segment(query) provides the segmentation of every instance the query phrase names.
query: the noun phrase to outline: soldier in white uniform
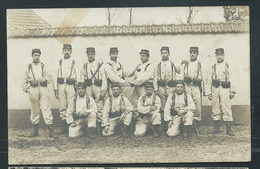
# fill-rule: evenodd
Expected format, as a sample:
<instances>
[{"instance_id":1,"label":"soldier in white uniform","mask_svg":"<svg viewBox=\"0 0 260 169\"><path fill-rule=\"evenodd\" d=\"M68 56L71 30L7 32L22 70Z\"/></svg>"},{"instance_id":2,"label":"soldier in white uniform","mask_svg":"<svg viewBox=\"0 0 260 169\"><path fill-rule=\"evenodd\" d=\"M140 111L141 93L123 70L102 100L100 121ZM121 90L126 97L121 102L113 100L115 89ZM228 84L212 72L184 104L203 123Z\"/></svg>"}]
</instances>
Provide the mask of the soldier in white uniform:
<instances>
[{"instance_id":1,"label":"soldier in white uniform","mask_svg":"<svg viewBox=\"0 0 260 169\"><path fill-rule=\"evenodd\" d=\"M162 120L164 119L163 117L164 113L163 113L166 101L169 95L173 92L174 92L176 83L176 73L180 73L179 68L175 66L175 64L170 60L169 59L170 54L169 47L167 46L162 46L160 52L161 50L161 55L162 59L160 63L158 64L156 69L154 72L154 80L155 94L156 94L160 97L161 101L161 112ZM167 129L167 123L166 125L164 121L162 121L162 134L164 134Z\"/></svg>"},{"instance_id":2,"label":"soldier in white uniform","mask_svg":"<svg viewBox=\"0 0 260 169\"><path fill-rule=\"evenodd\" d=\"M102 126L103 128L104 126L103 133L102 131L103 136L110 136L114 134L115 127L121 123L123 123L121 127L122 133L124 137L128 137L129 135L129 126L131 122L132 116L133 107L130 102L125 96L121 94L121 88L120 84L114 83L112 83L112 96L110 96L106 99L103 111Z\"/></svg>"},{"instance_id":3,"label":"soldier in white uniform","mask_svg":"<svg viewBox=\"0 0 260 169\"><path fill-rule=\"evenodd\" d=\"M170 137L178 135L180 132L180 126L182 122L184 124L183 133L183 137L187 138L190 134L190 130L193 123L193 118L194 114L192 113L196 110L195 105L193 100L190 94L186 93L184 87L184 82L181 80L177 80L176 86L176 90L171 94L169 96L166 102L165 108L164 111L164 120L169 123L168 124L168 129L166 133Z\"/></svg>"},{"instance_id":4,"label":"soldier in white uniform","mask_svg":"<svg viewBox=\"0 0 260 169\"><path fill-rule=\"evenodd\" d=\"M142 63L137 66L135 70L131 73L130 73L129 77L134 77L133 79L129 81L130 85L131 83L133 87L134 85L134 89L132 97L132 101L134 108L135 111L137 111L137 106L138 100L141 95L145 94L144 83L147 81L152 79L153 78L154 70L153 66L149 61L150 53L149 55L149 50L143 49L142 49L140 53L141 61Z\"/></svg>"},{"instance_id":5,"label":"soldier in white uniform","mask_svg":"<svg viewBox=\"0 0 260 169\"><path fill-rule=\"evenodd\" d=\"M109 56L110 54L110 60L104 65L105 71L107 78L107 91L109 96L112 96L111 85L111 83L118 83L120 84L122 93L124 93L124 88L127 83L125 79L126 75L127 76L126 72L120 62L117 61L118 57L118 52L119 52L117 47L112 47L111 46Z\"/></svg>"},{"instance_id":6,"label":"soldier in white uniform","mask_svg":"<svg viewBox=\"0 0 260 169\"><path fill-rule=\"evenodd\" d=\"M161 116L160 112L161 104L160 98L156 95L154 93L154 89L153 82L147 82L143 85L145 85L145 92L147 92L138 99L138 104L137 108L139 113L139 117L138 117L134 134L136 136L142 136L146 133L148 126L150 126L152 130L155 137L158 137L159 135L159 130L161 122Z\"/></svg>"},{"instance_id":7,"label":"soldier in white uniform","mask_svg":"<svg viewBox=\"0 0 260 169\"><path fill-rule=\"evenodd\" d=\"M75 86L77 77L76 74L75 63L74 59L71 58L72 48L70 44L64 44L63 47L63 52L64 56L59 62L56 81L55 79L54 82L54 87L55 97L60 100L59 101L59 106L60 116L62 120L62 131L58 134L66 134L68 131L68 127L66 121L66 117L67 113L66 113L68 106L68 104L71 99L75 94Z\"/></svg>"},{"instance_id":8,"label":"soldier in white uniform","mask_svg":"<svg viewBox=\"0 0 260 169\"><path fill-rule=\"evenodd\" d=\"M68 106L67 113L66 121L69 125L69 137L73 138L77 138L83 135L83 127L87 126L88 130L88 134L90 138L96 137L95 136L96 121L97 113L97 108L96 104L94 100L91 96L87 96L86 93L86 84L82 82L79 82L77 86L77 95L73 97L70 101Z\"/></svg>"},{"instance_id":9,"label":"soldier in white uniform","mask_svg":"<svg viewBox=\"0 0 260 169\"><path fill-rule=\"evenodd\" d=\"M101 123L102 119L103 105L104 99L107 89L107 79L105 74L104 69L103 63L98 62L95 58L95 48L91 47L88 47L86 51L88 58L88 62L84 64L80 74L80 81L85 83L87 87L86 92L87 96L91 96L95 101L98 109L97 118L97 132L100 133L101 131Z\"/></svg>"},{"instance_id":10,"label":"soldier in white uniform","mask_svg":"<svg viewBox=\"0 0 260 169\"><path fill-rule=\"evenodd\" d=\"M234 90L234 84L230 82L230 78L229 65L228 63L224 61L224 49L222 48L217 48L215 51L217 62L212 66L212 70L210 78L209 88L211 88L206 94L211 101L212 99L212 115L214 127L212 131L211 129L208 133L215 134L220 133L220 122L222 114L223 112L223 119L226 123L226 133L231 136L234 136L235 134L231 129L231 123L233 120L231 107L230 100L231 99L235 96L236 92Z\"/></svg>"},{"instance_id":11,"label":"soldier in white uniform","mask_svg":"<svg viewBox=\"0 0 260 169\"><path fill-rule=\"evenodd\" d=\"M196 109L194 113L194 123L195 123L193 132L194 131L198 130L199 125L199 121L201 121L202 113L201 114L202 104L202 94L203 92L205 96L204 87L204 83L202 73L202 67L200 62L198 59L199 52L198 47L190 47L190 60L182 64L181 72L182 80L184 80L185 84L185 90L187 94L191 95L195 103L196 107Z\"/></svg>"},{"instance_id":12,"label":"soldier in white uniform","mask_svg":"<svg viewBox=\"0 0 260 169\"><path fill-rule=\"evenodd\" d=\"M49 136L52 137L57 137L55 133L53 131L53 118L51 110L50 97L49 95L48 84L52 82L52 78L51 74L47 72L43 63L40 62L40 59L41 53L40 49L34 49L33 48L32 53L33 62L29 64L26 70L23 85L22 85L24 92L28 93L30 98L31 104L31 114L30 119L33 125L33 130L29 137L34 137L39 135L38 132L38 124L40 120L40 111L42 110L43 117L45 122L47 125L49 132Z\"/></svg>"}]
</instances>

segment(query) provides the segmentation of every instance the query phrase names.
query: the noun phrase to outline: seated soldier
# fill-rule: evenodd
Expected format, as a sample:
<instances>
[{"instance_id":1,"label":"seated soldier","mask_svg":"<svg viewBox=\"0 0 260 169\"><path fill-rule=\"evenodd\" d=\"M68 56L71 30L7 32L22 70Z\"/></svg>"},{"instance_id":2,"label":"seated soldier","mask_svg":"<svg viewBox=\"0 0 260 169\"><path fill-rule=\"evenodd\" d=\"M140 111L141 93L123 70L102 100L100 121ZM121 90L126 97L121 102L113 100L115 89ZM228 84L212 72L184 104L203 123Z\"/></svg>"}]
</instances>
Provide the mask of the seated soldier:
<instances>
[{"instance_id":1,"label":"seated soldier","mask_svg":"<svg viewBox=\"0 0 260 169\"><path fill-rule=\"evenodd\" d=\"M77 86L77 95L72 98L69 104L67 111L66 121L69 125L69 137L74 138L81 137L83 133L83 129L87 124L89 137L91 138L95 137L96 119L97 113L97 109L96 104L93 98L89 96L86 95L86 86L83 82L79 82Z\"/></svg>"},{"instance_id":2,"label":"seated soldier","mask_svg":"<svg viewBox=\"0 0 260 169\"><path fill-rule=\"evenodd\" d=\"M116 126L122 122L123 124L121 127L122 133L124 137L128 137L129 135L129 126L131 122L132 116L133 107L130 102L125 96L121 94L121 89L120 84L116 83L112 83L111 85L112 91L112 96L109 96L106 100L104 105L102 123L102 127L104 127L102 134L104 136L110 136L114 134L114 129L115 131Z\"/></svg>"},{"instance_id":3,"label":"seated soldier","mask_svg":"<svg viewBox=\"0 0 260 169\"><path fill-rule=\"evenodd\" d=\"M159 132L161 121L161 116L160 112L161 102L160 98L154 94L154 87L152 82L147 82L143 85L145 85L145 91L146 93L139 98L138 101L137 109L139 113L138 121L137 121L135 130L134 135L137 136L142 136L146 133L148 126L150 126L152 130L155 137L157 137L159 136Z\"/></svg>"},{"instance_id":4,"label":"seated soldier","mask_svg":"<svg viewBox=\"0 0 260 169\"><path fill-rule=\"evenodd\" d=\"M182 80L178 80L177 83L175 92L169 95L166 102L164 110L164 120L169 123L168 124L168 129L166 133L169 136L175 136L179 134L180 132L180 125L182 121L184 125L183 133L183 137L188 137L190 133L190 130L193 123L193 116L194 116L193 112L194 112L196 108L193 100L191 96L185 92L184 87L184 83Z\"/></svg>"}]
</instances>

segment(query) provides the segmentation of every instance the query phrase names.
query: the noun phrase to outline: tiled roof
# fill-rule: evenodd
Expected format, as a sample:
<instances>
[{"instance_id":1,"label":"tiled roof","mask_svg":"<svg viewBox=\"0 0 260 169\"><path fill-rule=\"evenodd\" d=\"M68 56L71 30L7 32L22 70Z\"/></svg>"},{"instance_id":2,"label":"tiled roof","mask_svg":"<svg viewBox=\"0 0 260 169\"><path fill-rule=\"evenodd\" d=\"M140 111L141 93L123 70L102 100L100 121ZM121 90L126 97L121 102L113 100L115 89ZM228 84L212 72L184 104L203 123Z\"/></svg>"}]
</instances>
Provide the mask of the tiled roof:
<instances>
[{"instance_id":1,"label":"tiled roof","mask_svg":"<svg viewBox=\"0 0 260 169\"><path fill-rule=\"evenodd\" d=\"M7 28L10 29L24 29L28 28L32 29L39 28L48 28L52 27L31 9L11 9L7 11Z\"/></svg>"}]
</instances>

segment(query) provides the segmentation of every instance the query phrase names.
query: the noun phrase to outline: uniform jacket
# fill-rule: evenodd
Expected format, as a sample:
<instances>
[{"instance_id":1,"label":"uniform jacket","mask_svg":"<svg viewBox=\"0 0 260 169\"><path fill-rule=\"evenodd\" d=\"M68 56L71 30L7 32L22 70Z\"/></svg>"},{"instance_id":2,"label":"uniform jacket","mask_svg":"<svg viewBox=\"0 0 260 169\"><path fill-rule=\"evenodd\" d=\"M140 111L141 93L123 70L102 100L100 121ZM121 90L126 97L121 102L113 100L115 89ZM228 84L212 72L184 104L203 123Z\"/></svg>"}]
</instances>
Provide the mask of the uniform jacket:
<instances>
[{"instance_id":1,"label":"uniform jacket","mask_svg":"<svg viewBox=\"0 0 260 169\"><path fill-rule=\"evenodd\" d=\"M107 126L109 123L109 113L111 112L115 112L120 110L122 105L123 105L127 108L126 109L128 112L133 111L133 107L129 100L124 96L123 95L119 95L119 96L115 98L115 97L112 96L112 97L106 99L104 106L103 111L102 126Z\"/></svg>"},{"instance_id":2,"label":"uniform jacket","mask_svg":"<svg viewBox=\"0 0 260 169\"><path fill-rule=\"evenodd\" d=\"M96 104L94 100L91 96L87 96L85 95L84 97L74 96L70 101L68 106L66 118L66 122L69 124L73 122L74 122L73 113L74 113L79 116L81 116L85 114L86 113L97 113L97 108ZM76 102L75 101L75 97L77 97ZM88 99L90 100L85 100Z\"/></svg>"},{"instance_id":3,"label":"uniform jacket","mask_svg":"<svg viewBox=\"0 0 260 169\"><path fill-rule=\"evenodd\" d=\"M23 90L26 91L29 87L29 82L32 80L40 80L41 78L45 78L49 84L50 83L52 82L52 76L46 69L43 63L39 62L40 63L30 63L26 69L25 72L25 74L22 86Z\"/></svg>"},{"instance_id":4,"label":"uniform jacket","mask_svg":"<svg viewBox=\"0 0 260 169\"><path fill-rule=\"evenodd\" d=\"M103 81L102 82L101 90L106 91L107 87L107 79L105 74L104 65L105 64L100 63L96 60L95 59L92 63L88 62L84 64L82 69L80 73L80 81L83 82L84 82L85 79L91 79L92 77L92 82L93 84L95 79L99 79Z\"/></svg>"},{"instance_id":5,"label":"uniform jacket","mask_svg":"<svg viewBox=\"0 0 260 169\"><path fill-rule=\"evenodd\" d=\"M133 74L134 78L134 79L131 83L135 84L136 85L141 85L145 82L148 81L148 80L153 78L154 70L154 68L152 64L148 62L144 62L146 63L142 63L137 66L135 70L130 74Z\"/></svg>"},{"instance_id":6,"label":"uniform jacket","mask_svg":"<svg viewBox=\"0 0 260 169\"><path fill-rule=\"evenodd\" d=\"M150 96L149 97L145 95L143 95L138 99L138 103L137 108L138 112L142 113L143 114L148 114L159 113L161 105L161 101L159 97L157 95L153 94ZM150 111L150 107L152 106L156 106L157 108L156 110L152 111Z\"/></svg>"},{"instance_id":7,"label":"uniform jacket","mask_svg":"<svg viewBox=\"0 0 260 169\"><path fill-rule=\"evenodd\" d=\"M54 89L57 89L57 78L61 77L67 79L65 78L69 78L69 77L74 79L77 80L76 70L75 67L75 63L74 58L73 60L71 56L70 58L66 59L62 58L62 60L61 58L58 65L58 69L56 78L54 80Z\"/></svg>"},{"instance_id":8,"label":"uniform jacket","mask_svg":"<svg viewBox=\"0 0 260 169\"><path fill-rule=\"evenodd\" d=\"M186 94L187 98L187 105L186 107L185 99L185 95L184 93L180 95L179 95L175 92L171 94L170 94L167 99L164 110L164 120L167 121L171 121L173 117L172 115L171 117L171 109L173 108L177 111L178 109L183 110L185 110L187 112L189 111L194 112L196 108L195 105L195 104L192 98L189 94ZM175 98L174 107L173 106L173 99L172 101L173 94L175 94Z\"/></svg>"}]
</instances>

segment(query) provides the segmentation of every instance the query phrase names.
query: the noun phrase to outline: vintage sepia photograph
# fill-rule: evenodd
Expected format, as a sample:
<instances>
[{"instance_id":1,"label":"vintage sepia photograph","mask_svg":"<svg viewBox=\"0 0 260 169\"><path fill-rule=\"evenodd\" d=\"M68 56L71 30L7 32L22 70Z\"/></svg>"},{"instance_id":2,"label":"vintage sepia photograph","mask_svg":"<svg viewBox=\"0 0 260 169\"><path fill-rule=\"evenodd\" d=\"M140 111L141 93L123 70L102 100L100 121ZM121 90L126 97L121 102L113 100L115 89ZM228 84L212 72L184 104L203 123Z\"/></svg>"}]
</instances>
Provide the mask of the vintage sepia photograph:
<instances>
[{"instance_id":1,"label":"vintage sepia photograph","mask_svg":"<svg viewBox=\"0 0 260 169\"><path fill-rule=\"evenodd\" d=\"M9 169L249 169L245 167L164 167L166 168L161 167L157 168L153 167L106 167L102 168L92 167L9 167Z\"/></svg>"},{"instance_id":2,"label":"vintage sepia photograph","mask_svg":"<svg viewBox=\"0 0 260 169\"><path fill-rule=\"evenodd\" d=\"M250 162L251 158L250 61L249 6L187 6L185 7L84 8L7 9L7 53L8 87L8 165L61 164L89 164L134 163L235 162ZM21 167L28 169L37 169L32 167ZM10 169L22 168L16 167Z\"/></svg>"}]
</instances>

